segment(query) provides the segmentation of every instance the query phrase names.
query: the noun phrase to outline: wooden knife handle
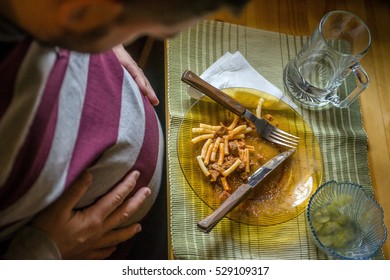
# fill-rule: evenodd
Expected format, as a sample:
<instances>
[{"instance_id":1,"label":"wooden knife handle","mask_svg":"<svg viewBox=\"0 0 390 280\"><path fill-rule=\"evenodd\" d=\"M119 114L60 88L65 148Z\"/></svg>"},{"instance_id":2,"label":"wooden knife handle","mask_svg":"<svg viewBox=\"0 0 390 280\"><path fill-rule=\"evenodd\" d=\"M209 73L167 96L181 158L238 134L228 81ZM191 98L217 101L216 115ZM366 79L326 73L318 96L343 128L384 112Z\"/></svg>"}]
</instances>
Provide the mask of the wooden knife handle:
<instances>
[{"instance_id":1,"label":"wooden knife handle","mask_svg":"<svg viewBox=\"0 0 390 280\"><path fill-rule=\"evenodd\" d=\"M216 88L202 79L190 70L186 70L183 74L181 80L191 86L200 91L211 98L218 103L222 105L229 110L238 115L242 116L246 110L246 107L241 104L231 97L220 90Z\"/></svg>"},{"instance_id":2,"label":"wooden knife handle","mask_svg":"<svg viewBox=\"0 0 390 280\"><path fill-rule=\"evenodd\" d=\"M226 199L213 213L202 220L198 224L198 228L202 231L207 233L211 231L223 217L239 204L242 200L249 192L252 189L250 185L246 184L243 184Z\"/></svg>"}]
</instances>

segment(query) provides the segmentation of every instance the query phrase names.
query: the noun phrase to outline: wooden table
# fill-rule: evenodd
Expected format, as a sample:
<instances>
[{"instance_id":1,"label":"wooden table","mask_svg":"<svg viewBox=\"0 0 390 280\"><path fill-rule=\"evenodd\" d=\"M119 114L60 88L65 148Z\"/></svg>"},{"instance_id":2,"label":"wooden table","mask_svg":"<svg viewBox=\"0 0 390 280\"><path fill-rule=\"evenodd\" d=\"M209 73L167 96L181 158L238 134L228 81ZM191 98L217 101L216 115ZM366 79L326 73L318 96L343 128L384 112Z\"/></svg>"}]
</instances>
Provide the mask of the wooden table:
<instances>
[{"instance_id":1,"label":"wooden table","mask_svg":"<svg viewBox=\"0 0 390 280\"><path fill-rule=\"evenodd\" d=\"M383 208L385 213L385 223L390 231L390 124L390 76L390 0L320 0L316 1L308 0L252 0L243 12L237 18L224 10L208 18L211 19L277 32L301 36L310 35L314 30L325 13L334 10L346 10L354 13L363 19L370 28L373 40L370 50L361 61L371 80L369 87L361 96L361 106L364 127L368 135L368 154L372 184L376 198ZM390 259L390 236L383 247L385 259ZM168 252L171 258L172 252Z\"/></svg>"},{"instance_id":2,"label":"wooden table","mask_svg":"<svg viewBox=\"0 0 390 280\"><path fill-rule=\"evenodd\" d=\"M296 35L309 35L314 30L325 13L332 10L346 10L354 13L363 19L369 27L372 33L373 40L371 49L362 60L362 65L369 74L371 81L368 89L361 95L361 108L363 116L363 123L368 135L368 153L372 183L377 201L381 204L385 212L385 223L390 230L390 95L390 0L321 0L317 1L307 0L280 0L276 1L262 0L253 0L239 17L235 17L224 11L210 17L210 19L234 23L266 30ZM390 238L388 238L383 248L386 259L390 259Z\"/></svg>"}]
</instances>

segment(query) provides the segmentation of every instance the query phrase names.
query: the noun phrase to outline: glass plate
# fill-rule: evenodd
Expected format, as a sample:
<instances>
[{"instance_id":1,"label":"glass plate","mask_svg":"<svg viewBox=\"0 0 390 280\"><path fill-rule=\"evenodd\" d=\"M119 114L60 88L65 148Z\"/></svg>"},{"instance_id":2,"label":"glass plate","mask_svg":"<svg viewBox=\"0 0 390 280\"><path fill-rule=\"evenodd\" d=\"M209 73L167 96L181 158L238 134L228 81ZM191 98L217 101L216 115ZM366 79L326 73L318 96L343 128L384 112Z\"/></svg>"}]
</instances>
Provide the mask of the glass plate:
<instances>
[{"instance_id":1,"label":"glass plate","mask_svg":"<svg viewBox=\"0 0 390 280\"><path fill-rule=\"evenodd\" d=\"M321 182L323 169L321 152L316 138L309 126L295 110L285 103L269 94L257 90L245 88L231 88L222 90L236 99L249 109L254 111L260 97L265 99L262 108L262 116L265 117L268 113L271 117L271 123L292 134L300 137L300 142L294 154L284 162L282 166L275 170L258 185L242 203L229 213L227 217L238 222L254 225L272 225L285 222L299 215L306 207L311 196ZM214 186L202 172L196 159L200 154L204 141L192 144L190 140L200 134L192 132L192 128L199 127L200 123L219 125L221 121L226 124L230 123L234 115L222 106L207 97L203 97L195 103L187 112L180 126L178 136L178 154L180 165L186 179L193 190L201 200L214 210L220 205L223 199L221 195L221 189ZM256 141L255 146L256 150L261 150L262 160L266 161L286 149L261 138L256 132L252 132ZM251 170L252 174L260 164L255 162Z\"/></svg>"}]
</instances>

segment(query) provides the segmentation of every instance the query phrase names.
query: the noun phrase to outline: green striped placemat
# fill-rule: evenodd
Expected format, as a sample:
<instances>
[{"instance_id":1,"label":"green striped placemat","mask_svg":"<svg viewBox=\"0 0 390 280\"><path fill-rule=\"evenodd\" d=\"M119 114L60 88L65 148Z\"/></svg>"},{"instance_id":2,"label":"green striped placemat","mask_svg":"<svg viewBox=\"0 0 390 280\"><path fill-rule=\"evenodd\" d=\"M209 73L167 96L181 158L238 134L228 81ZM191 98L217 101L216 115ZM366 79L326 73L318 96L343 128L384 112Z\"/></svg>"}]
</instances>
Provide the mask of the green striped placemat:
<instances>
[{"instance_id":1,"label":"green striped placemat","mask_svg":"<svg viewBox=\"0 0 390 280\"><path fill-rule=\"evenodd\" d=\"M204 21L176 37L167 41L167 69L168 108L170 116L170 124L168 134L168 149L170 198L170 230L173 254L176 259L327 259L313 243L308 233L305 213L283 224L265 227L251 226L224 219L219 223L220 230L214 230L207 234L200 232L195 224L210 213L210 208L201 201L189 186L180 168L177 153L177 134L182 119L189 108L196 101L187 96L187 85L181 82L181 75L187 68L200 74L226 52L240 51L253 67L274 85L283 90L282 74L284 66L300 49L306 38L290 36L216 21ZM363 128L359 100L350 107L342 110L334 108L307 110L300 106L299 112L312 128L320 144L324 162L323 182L333 179L337 181L351 181L362 185L367 191L372 191L367 158L367 136Z\"/></svg>"}]
</instances>

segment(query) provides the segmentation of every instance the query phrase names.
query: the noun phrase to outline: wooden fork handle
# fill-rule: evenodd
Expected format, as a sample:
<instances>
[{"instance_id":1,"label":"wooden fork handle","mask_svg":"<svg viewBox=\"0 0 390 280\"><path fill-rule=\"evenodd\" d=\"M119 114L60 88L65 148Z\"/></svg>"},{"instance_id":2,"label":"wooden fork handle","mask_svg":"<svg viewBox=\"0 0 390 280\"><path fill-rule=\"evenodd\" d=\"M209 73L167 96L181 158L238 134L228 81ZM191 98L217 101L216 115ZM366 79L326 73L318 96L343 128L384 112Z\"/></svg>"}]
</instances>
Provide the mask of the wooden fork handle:
<instances>
[{"instance_id":1,"label":"wooden fork handle","mask_svg":"<svg viewBox=\"0 0 390 280\"><path fill-rule=\"evenodd\" d=\"M242 116L246 110L246 107L241 104L233 98L213 86L202 79L190 70L186 70L183 74L181 80L191 86L208 96L218 103L222 105L229 110L238 115Z\"/></svg>"}]
</instances>

